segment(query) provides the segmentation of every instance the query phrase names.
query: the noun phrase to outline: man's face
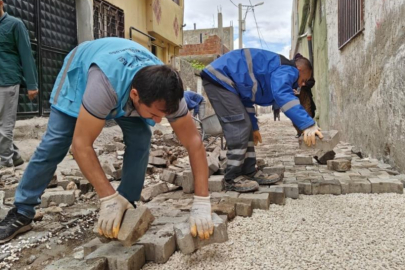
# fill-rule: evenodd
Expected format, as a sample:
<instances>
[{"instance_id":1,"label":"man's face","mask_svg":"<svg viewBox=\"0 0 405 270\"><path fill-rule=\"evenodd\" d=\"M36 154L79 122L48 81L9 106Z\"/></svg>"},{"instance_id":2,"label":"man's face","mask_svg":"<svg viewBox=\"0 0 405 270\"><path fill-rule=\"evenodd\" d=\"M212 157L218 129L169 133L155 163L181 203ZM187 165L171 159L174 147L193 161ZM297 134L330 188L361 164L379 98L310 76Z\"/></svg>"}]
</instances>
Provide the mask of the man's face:
<instances>
[{"instance_id":1,"label":"man's face","mask_svg":"<svg viewBox=\"0 0 405 270\"><path fill-rule=\"evenodd\" d=\"M298 83L299 87L301 87L305 86L305 84L312 76L312 71L309 70L305 68L302 68L298 67L299 73Z\"/></svg>"},{"instance_id":2,"label":"man's face","mask_svg":"<svg viewBox=\"0 0 405 270\"><path fill-rule=\"evenodd\" d=\"M166 116L165 109L166 111L166 105L165 101L161 100L155 101L150 105L152 106L148 106L144 104L139 101L139 96L136 89L132 89L130 94L130 98L131 98L135 107L135 108L141 117L148 119L152 119L155 123L160 123L163 117Z\"/></svg>"},{"instance_id":3,"label":"man's face","mask_svg":"<svg viewBox=\"0 0 405 270\"><path fill-rule=\"evenodd\" d=\"M4 12L3 11L4 2L0 0L0 12Z\"/></svg>"}]
</instances>

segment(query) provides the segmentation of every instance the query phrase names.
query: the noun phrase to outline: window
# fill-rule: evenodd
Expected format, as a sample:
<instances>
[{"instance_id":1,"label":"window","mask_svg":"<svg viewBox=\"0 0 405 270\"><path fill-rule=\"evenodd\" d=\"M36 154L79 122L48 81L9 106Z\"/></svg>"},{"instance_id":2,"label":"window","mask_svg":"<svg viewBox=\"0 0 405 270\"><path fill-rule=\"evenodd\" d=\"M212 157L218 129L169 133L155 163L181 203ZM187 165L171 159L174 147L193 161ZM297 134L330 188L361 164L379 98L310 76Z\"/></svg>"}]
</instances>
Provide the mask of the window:
<instances>
[{"instance_id":1,"label":"window","mask_svg":"<svg viewBox=\"0 0 405 270\"><path fill-rule=\"evenodd\" d=\"M364 0L338 0L338 41L339 49L343 48L344 46L360 33L361 33L364 28L364 18L363 20L364 14Z\"/></svg>"},{"instance_id":2,"label":"window","mask_svg":"<svg viewBox=\"0 0 405 270\"><path fill-rule=\"evenodd\" d=\"M124 14L123 10L116 7L105 1L99 0L94 0L94 38L96 39L104 37L120 37L124 38Z\"/></svg>"}]
</instances>

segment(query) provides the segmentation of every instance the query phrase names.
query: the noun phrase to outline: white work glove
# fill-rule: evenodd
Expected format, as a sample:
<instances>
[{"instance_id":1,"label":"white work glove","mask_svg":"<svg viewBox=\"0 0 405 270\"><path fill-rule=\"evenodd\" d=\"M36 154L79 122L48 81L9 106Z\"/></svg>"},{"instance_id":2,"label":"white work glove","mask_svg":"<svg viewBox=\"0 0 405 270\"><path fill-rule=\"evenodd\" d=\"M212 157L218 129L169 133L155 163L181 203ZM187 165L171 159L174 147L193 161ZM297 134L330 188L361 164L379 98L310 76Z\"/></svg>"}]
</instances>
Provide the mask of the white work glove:
<instances>
[{"instance_id":1,"label":"white work glove","mask_svg":"<svg viewBox=\"0 0 405 270\"><path fill-rule=\"evenodd\" d=\"M314 125L308 128L303 131L304 137L304 143L308 146L315 145L316 140L315 136L317 135L321 140L323 137L323 136L320 130L322 130L317 126L316 122Z\"/></svg>"},{"instance_id":2,"label":"white work glove","mask_svg":"<svg viewBox=\"0 0 405 270\"><path fill-rule=\"evenodd\" d=\"M132 204L130 203L122 196L117 192L114 194L100 199L101 203L100 210L100 216L98 222L98 231L100 235L103 235L108 238L117 238L119 232L122 219L124 213L127 209L134 208Z\"/></svg>"},{"instance_id":3,"label":"white work glove","mask_svg":"<svg viewBox=\"0 0 405 270\"><path fill-rule=\"evenodd\" d=\"M190 222L190 231L193 237L199 236L201 240L208 239L213 234L214 228L211 215L211 209L210 196L206 197L194 196L194 201L191 209Z\"/></svg>"}]
</instances>

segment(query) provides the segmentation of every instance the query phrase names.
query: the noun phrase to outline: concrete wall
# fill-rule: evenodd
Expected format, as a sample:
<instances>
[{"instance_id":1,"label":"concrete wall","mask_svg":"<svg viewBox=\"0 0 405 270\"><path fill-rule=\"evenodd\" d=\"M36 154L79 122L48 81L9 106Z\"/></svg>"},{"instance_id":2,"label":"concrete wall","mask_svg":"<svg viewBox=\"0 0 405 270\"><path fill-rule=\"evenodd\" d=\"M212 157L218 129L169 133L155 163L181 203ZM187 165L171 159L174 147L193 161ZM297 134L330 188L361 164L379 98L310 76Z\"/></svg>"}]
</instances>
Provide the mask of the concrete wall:
<instances>
[{"instance_id":1,"label":"concrete wall","mask_svg":"<svg viewBox=\"0 0 405 270\"><path fill-rule=\"evenodd\" d=\"M85 41L93 40L94 38L93 24L93 20L89 20L88 18L92 18L93 14L93 1L85 0L76 0L77 24L77 34L78 42L79 44Z\"/></svg>"},{"instance_id":2,"label":"concrete wall","mask_svg":"<svg viewBox=\"0 0 405 270\"><path fill-rule=\"evenodd\" d=\"M315 119L322 128L328 128L329 126L328 120L329 118L330 94L328 84L328 72L324 72L328 69L329 60L328 55L328 42L326 18L326 14L325 10L326 0L318 0L315 13L315 19L313 25L313 34L312 38L314 58L314 76L316 83L312 90L317 108L315 116Z\"/></svg>"},{"instance_id":3,"label":"concrete wall","mask_svg":"<svg viewBox=\"0 0 405 270\"><path fill-rule=\"evenodd\" d=\"M378 158L382 158L405 171L405 72L405 0L387 1L382 0L374 1L365 1L365 29L363 33L345 46L342 50L338 50L338 37L337 0L326 0L326 8L328 35L328 80L330 99L329 126L341 130L342 139L360 146L369 153Z\"/></svg>"},{"instance_id":4,"label":"concrete wall","mask_svg":"<svg viewBox=\"0 0 405 270\"><path fill-rule=\"evenodd\" d=\"M188 30L184 31L183 36L184 34L184 40L183 38L184 45L193 44L201 44L200 39L200 33L202 36L202 43L211 36L220 36L218 28L213 28L209 29L204 29ZM233 50L233 27L224 27L223 30L223 43L229 50Z\"/></svg>"}]
</instances>

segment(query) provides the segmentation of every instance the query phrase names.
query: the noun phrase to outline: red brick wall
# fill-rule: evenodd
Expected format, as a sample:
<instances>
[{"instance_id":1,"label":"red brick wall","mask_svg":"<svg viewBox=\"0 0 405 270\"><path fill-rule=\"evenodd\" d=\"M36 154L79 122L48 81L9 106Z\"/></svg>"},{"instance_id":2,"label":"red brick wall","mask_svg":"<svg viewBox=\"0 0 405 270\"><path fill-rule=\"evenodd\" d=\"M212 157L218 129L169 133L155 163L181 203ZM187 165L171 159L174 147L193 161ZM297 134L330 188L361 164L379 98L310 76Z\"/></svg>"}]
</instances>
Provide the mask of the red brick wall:
<instances>
[{"instance_id":1,"label":"red brick wall","mask_svg":"<svg viewBox=\"0 0 405 270\"><path fill-rule=\"evenodd\" d=\"M180 49L180 56L199 55L216 54L220 55L221 53L221 47L220 38L216 35L208 37L202 44L193 44L183 45L182 49ZM225 45L224 48L224 53L229 52L229 50Z\"/></svg>"}]
</instances>

